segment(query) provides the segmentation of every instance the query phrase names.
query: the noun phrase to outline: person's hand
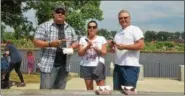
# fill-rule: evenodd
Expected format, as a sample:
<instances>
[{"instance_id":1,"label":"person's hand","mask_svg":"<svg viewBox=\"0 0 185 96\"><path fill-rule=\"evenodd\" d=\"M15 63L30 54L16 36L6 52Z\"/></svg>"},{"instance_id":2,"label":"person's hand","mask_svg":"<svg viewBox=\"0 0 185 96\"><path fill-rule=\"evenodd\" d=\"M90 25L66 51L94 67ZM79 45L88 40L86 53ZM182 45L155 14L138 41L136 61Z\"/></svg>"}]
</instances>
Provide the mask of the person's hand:
<instances>
[{"instance_id":1,"label":"person's hand","mask_svg":"<svg viewBox=\"0 0 185 96\"><path fill-rule=\"evenodd\" d=\"M62 40L54 40L50 42L50 45L53 47L58 47L62 42Z\"/></svg>"},{"instance_id":2,"label":"person's hand","mask_svg":"<svg viewBox=\"0 0 185 96\"><path fill-rule=\"evenodd\" d=\"M96 51L96 52L100 54L101 53L101 49L100 49L96 46L92 48Z\"/></svg>"},{"instance_id":3,"label":"person's hand","mask_svg":"<svg viewBox=\"0 0 185 96\"><path fill-rule=\"evenodd\" d=\"M61 39L63 40L55 40L51 41L50 45L53 47L57 47L63 43L67 42L69 40L65 39Z\"/></svg>"},{"instance_id":4,"label":"person's hand","mask_svg":"<svg viewBox=\"0 0 185 96\"><path fill-rule=\"evenodd\" d=\"M75 41L77 42L73 42L70 47L70 48L77 49L79 46L79 42Z\"/></svg>"},{"instance_id":5,"label":"person's hand","mask_svg":"<svg viewBox=\"0 0 185 96\"><path fill-rule=\"evenodd\" d=\"M110 48L114 48L115 46L115 42L112 40L108 40L107 42L110 47Z\"/></svg>"},{"instance_id":6,"label":"person's hand","mask_svg":"<svg viewBox=\"0 0 185 96\"><path fill-rule=\"evenodd\" d=\"M114 45L118 48L117 49L121 50L125 49L125 45L123 44L116 44Z\"/></svg>"},{"instance_id":7,"label":"person's hand","mask_svg":"<svg viewBox=\"0 0 185 96\"><path fill-rule=\"evenodd\" d=\"M113 44L113 40L107 40L108 45L109 44Z\"/></svg>"},{"instance_id":8,"label":"person's hand","mask_svg":"<svg viewBox=\"0 0 185 96\"><path fill-rule=\"evenodd\" d=\"M90 41L86 42L88 43L86 48L88 49L92 47L92 42Z\"/></svg>"}]
</instances>

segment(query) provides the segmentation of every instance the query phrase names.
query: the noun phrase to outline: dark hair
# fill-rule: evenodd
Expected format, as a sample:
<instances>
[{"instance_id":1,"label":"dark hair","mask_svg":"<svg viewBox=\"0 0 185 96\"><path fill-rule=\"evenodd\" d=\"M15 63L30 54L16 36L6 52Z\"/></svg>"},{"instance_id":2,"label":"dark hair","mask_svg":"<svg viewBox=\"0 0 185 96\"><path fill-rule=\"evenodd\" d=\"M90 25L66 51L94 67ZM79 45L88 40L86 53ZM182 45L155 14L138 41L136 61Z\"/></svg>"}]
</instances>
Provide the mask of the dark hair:
<instances>
[{"instance_id":1,"label":"dark hair","mask_svg":"<svg viewBox=\"0 0 185 96\"><path fill-rule=\"evenodd\" d=\"M87 27L88 27L90 23L95 23L97 28L98 28L98 25L96 21L92 20L88 22ZM87 33L87 37L89 34L90 33Z\"/></svg>"},{"instance_id":2,"label":"dark hair","mask_svg":"<svg viewBox=\"0 0 185 96\"><path fill-rule=\"evenodd\" d=\"M8 41L4 40L3 43L9 44L13 44L14 43L10 40L6 40Z\"/></svg>"},{"instance_id":3,"label":"dark hair","mask_svg":"<svg viewBox=\"0 0 185 96\"><path fill-rule=\"evenodd\" d=\"M88 27L90 23L95 23L98 28L98 25L96 21L92 20L90 22L89 20L87 27Z\"/></svg>"},{"instance_id":4,"label":"dark hair","mask_svg":"<svg viewBox=\"0 0 185 96\"><path fill-rule=\"evenodd\" d=\"M29 53L32 54L32 51L27 51L27 56Z\"/></svg>"}]
</instances>

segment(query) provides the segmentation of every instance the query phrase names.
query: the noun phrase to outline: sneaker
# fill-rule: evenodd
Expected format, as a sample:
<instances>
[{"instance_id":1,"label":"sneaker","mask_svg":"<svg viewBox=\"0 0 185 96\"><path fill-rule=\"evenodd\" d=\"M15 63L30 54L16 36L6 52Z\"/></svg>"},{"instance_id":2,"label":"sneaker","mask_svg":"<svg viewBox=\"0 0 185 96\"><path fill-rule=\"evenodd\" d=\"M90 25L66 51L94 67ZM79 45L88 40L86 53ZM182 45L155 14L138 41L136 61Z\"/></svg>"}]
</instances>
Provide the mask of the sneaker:
<instances>
[{"instance_id":1,"label":"sneaker","mask_svg":"<svg viewBox=\"0 0 185 96\"><path fill-rule=\"evenodd\" d=\"M131 90L126 88L125 89L124 87L123 92L125 95L130 95L131 94Z\"/></svg>"},{"instance_id":2,"label":"sneaker","mask_svg":"<svg viewBox=\"0 0 185 96\"><path fill-rule=\"evenodd\" d=\"M124 94L127 95L132 95L130 94L134 95L132 94L137 94L137 93L134 87L130 87L126 86L128 87L124 86L123 91Z\"/></svg>"},{"instance_id":3,"label":"sneaker","mask_svg":"<svg viewBox=\"0 0 185 96\"><path fill-rule=\"evenodd\" d=\"M137 90L135 89L133 90L131 90L131 94L137 94Z\"/></svg>"},{"instance_id":4,"label":"sneaker","mask_svg":"<svg viewBox=\"0 0 185 96\"><path fill-rule=\"evenodd\" d=\"M10 87L10 83L6 81L1 81L1 89L9 89Z\"/></svg>"},{"instance_id":5,"label":"sneaker","mask_svg":"<svg viewBox=\"0 0 185 96\"><path fill-rule=\"evenodd\" d=\"M17 87L25 87L27 85L24 83L21 83L17 84Z\"/></svg>"}]
</instances>

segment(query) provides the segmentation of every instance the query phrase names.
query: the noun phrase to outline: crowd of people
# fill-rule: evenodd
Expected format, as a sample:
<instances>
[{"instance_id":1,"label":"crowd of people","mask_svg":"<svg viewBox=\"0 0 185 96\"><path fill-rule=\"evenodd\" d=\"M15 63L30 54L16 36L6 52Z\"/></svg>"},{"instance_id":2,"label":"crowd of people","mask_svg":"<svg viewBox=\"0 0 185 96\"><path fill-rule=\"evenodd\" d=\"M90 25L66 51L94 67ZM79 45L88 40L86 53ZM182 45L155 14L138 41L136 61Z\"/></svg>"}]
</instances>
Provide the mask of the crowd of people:
<instances>
[{"instance_id":1,"label":"crowd of people","mask_svg":"<svg viewBox=\"0 0 185 96\"><path fill-rule=\"evenodd\" d=\"M126 10L121 10L118 14L118 20L121 27L121 31L117 32L113 40L106 40L105 37L97 35L98 29L98 25L96 21L92 20L88 22L87 27L87 36L82 36L78 40L78 36L75 32L74 28L69 25L65 20L66 14L67 12L63 6L55 6L52 15L52 19L43 23L39 25L35 32L33 42L37 47L41 48L41 55L40 62L38 62L38 66L40 70L40 89L65 89L69 72L72 54L67 54L63 52L64 48L77 49L78 51L78 55L82 59L79 65L80 67L80 77L83 78L86 85L87 90L94 90L93 81L96 81L97 86L105 86L105 81L106 77L105 72L105 57L107 52L111 52L115 53L114 61L115 59L115 65L113 75L113 90L119 90L123 89L126 92L132 92L134 95L136 92L136 88L139 72L140 63L139 65L140 50L144 47L144 36L142 30L138 27L131 24L131 18L130 13ZM7 43L6 42L5 53L4 57L10 56L11 60L7 69L6 75L4 77L4 82L9 82L9 75L12 69L14 68L19 77L21 81L20 86L25 86L24 80L22 74L20 70L20 66L22 61L21 57L19 53L13 44ZM30 50L27 54L28 74L32 73L35 63L35 59ZM109 46L109 48L106 47Z\"/></svg>"}]
</instances>

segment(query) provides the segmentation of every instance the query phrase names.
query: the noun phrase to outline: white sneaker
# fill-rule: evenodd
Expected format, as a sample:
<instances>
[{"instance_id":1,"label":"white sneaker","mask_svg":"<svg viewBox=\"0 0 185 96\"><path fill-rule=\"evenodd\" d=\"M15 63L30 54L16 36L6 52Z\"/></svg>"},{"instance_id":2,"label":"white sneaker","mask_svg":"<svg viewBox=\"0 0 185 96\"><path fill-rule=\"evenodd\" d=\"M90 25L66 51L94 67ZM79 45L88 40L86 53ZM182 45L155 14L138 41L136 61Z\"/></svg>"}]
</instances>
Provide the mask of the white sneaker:
<instances>
[{"instance_id":1,"label":"white sneaker","mask_svg":"<svg viewBox=\"0 0 185 96\"><path fill-rule=\"evenodd\" d=\"M124 94L126 95L137 94L137 92L135 88L131 86L121 86Z\"/></svg>"}]
</instances>

